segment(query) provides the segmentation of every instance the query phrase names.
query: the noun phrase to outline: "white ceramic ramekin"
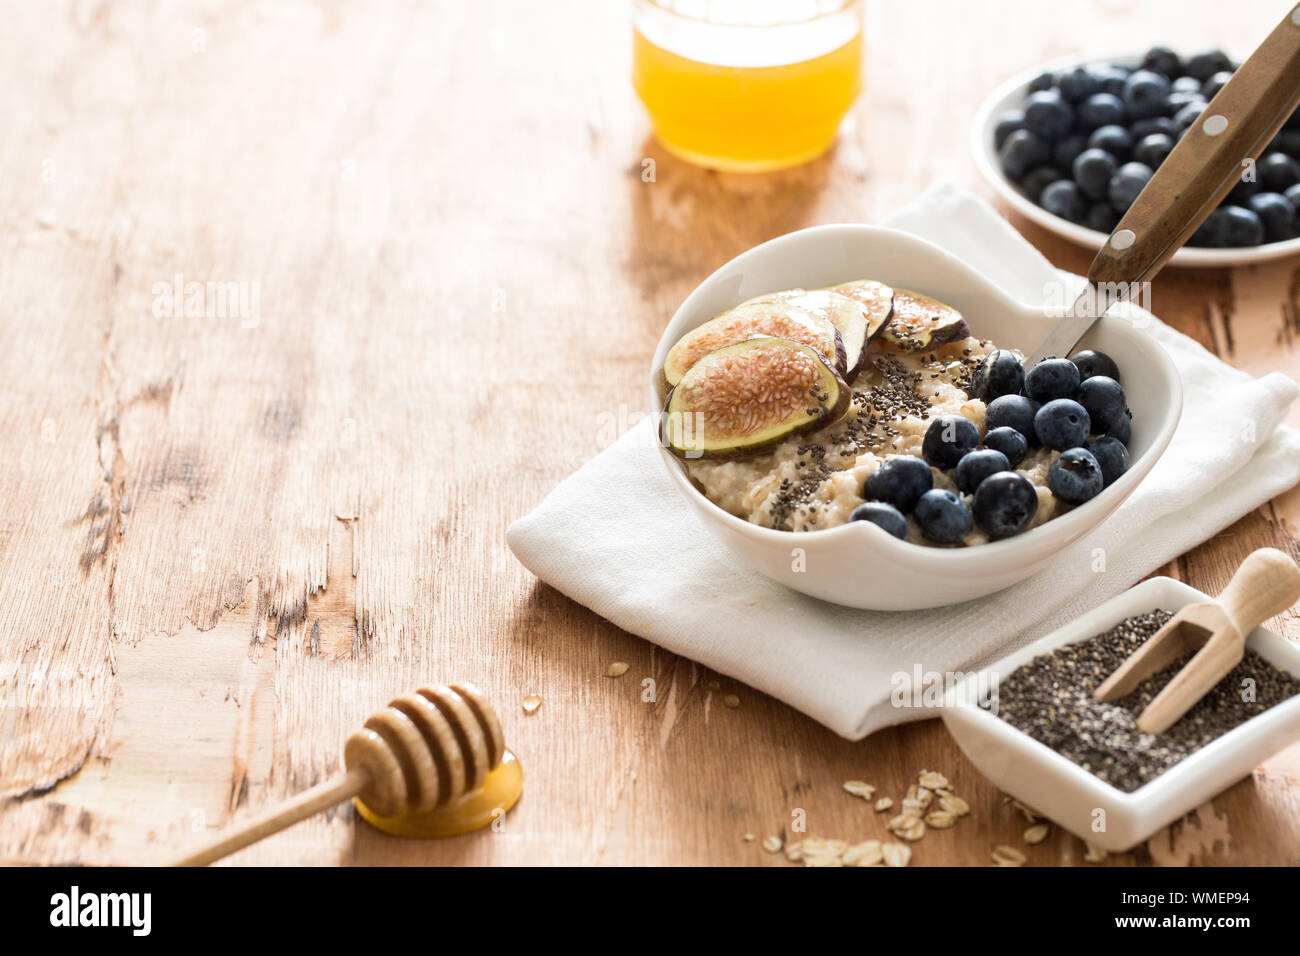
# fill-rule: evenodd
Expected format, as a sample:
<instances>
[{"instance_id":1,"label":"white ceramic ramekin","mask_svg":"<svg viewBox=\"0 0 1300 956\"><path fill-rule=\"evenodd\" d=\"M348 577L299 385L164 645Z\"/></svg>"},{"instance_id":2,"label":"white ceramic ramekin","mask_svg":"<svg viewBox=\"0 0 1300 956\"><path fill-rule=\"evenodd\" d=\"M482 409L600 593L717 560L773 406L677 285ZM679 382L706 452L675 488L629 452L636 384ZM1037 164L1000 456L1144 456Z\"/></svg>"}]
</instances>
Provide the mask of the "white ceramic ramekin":
<instances>
[{"instance_id":1,"label":"white ceramic ramekin","mask_svg":"<svg viewBox=\"0 0 1300 956\"><path fill-rule=\"evenodd\" d=\"M1111 354L1121 366L1128 402L1133 411L1130 470L1093 500L1015 538L966 548L925 547L898 540L867 521L812 532L792 533L763 528L734 516L713 504L691 483L681 462L664 448L659 449L671 479L706 527L748 565L795 590L843 605L880 610L909 610L948 605L993 593L1031 575L1065 547L1108 517L1144 478L1171 440L1182 408L1181 384L1171 360L1146 333L1123 319L1108 315L1095 325L1080 347L1093 347ZM670 347L686 332L741 301L760 294L797 287L816 288L865 277L931 295L961 310L975 335L1030 354L1057 321L1045 315L1042 305L1016 302L979 273L939 247L907 233L866 225L838 224L810 228L779 237L747 251L713 273L690 294L673 317L660 340L649 374L653 407L662 407L665 390L658 372Z\"/></svg>"},{"instance_id":2,"label":"white ceramic ramekin","mask_svg":"<svg viewBox=\"0 0 1300 956\"><path fill-rule=\"evenodd\" d=\"M1201 592L1171 578L1157 577L1143 582L1075 621L956 684L947 695L941 718L972 764L999 789L1083 839L1111 852L1129 849L1250 774L1258 764L1300 738L1300 696L1287 700L1233 729L1131 793L1118 790L978 705L977 689L984 693L1029 660L1054 649L1102 633L1129 617L1159 608L1173 612L1188 604L1210 600ZM1300 678L1300 648L1262 627L1250 633L1246 645L1279 668Z\"/></svg>"}]
</instances>

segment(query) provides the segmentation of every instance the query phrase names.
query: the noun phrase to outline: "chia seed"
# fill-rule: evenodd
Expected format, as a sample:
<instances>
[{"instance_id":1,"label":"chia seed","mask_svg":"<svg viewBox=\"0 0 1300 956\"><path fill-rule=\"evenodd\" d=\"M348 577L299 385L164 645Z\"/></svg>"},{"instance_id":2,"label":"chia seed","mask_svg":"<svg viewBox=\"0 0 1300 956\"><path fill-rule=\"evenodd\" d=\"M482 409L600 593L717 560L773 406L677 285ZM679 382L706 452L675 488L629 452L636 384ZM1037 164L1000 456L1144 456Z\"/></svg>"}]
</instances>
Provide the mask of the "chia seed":
<instances>
[{"instance_id":1,"label":"chia seed","mask_svg":"<svg viewBox=\"0 0 1300 956\"><path fill-rule=\"evenodd\" d=\"M1091 693L1132 653L1172 617L1172 613L1159 609L1127 619L1108 631L1032 659L998 684L998 716L1123 792L1134 791L1223 734L1300 692L1300 681L1247 648L1243 660L1164 734L1152 735L1137 730L1137 716L1190 658L1184 658L1148 678L1128 695L1110 703L1095 700ZM1242 692L1246 680L1253 681L1254 700L1244 701Z\"/></svg>"}]
</instances>

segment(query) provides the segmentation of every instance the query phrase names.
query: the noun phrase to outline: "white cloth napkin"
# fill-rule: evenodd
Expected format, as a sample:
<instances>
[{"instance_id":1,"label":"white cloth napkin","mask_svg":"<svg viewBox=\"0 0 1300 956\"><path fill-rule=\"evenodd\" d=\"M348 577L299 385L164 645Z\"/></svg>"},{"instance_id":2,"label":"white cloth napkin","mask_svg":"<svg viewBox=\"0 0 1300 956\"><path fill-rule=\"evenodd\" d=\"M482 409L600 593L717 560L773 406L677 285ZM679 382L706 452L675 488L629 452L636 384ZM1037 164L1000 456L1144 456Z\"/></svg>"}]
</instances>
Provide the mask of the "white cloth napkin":
<instances>
[{"instance_id":1,"label":"white cloth napkin","mask_svg":"<svg viewBox=\"0 0 1300 956\"><path fill-rule=\"evenodd\" d=\"M1185 392L1184 416L1169 448L1148 477L1111 518L1030 579L992 596L948 608L906 613L869 612L840 607L801 595L748 569L702 527L663 472L648 418L558 486L533 512L510 526L507 542L522 563L543 580L622 628L777 697L852 740L885 726L932 715L924 709L894 707L889 699L896 673L968 671L1038 637L1102 602L1300 481L1300 432L1280 425L1300 386L1277 372L1258 379L1227 366L1184 335L1145 315L1153 334L1178 366ZM1021 301L1040 302L1044 285L1058 275L1050 264L983 201L949 186L939 185L894 215L885 223L934 241L975 266ZM1105 571L1094 571L1096 549L1105 549ZM1244 423L1253 423L1256 441L1243 440Z\"/></svg>"}]
</instances>

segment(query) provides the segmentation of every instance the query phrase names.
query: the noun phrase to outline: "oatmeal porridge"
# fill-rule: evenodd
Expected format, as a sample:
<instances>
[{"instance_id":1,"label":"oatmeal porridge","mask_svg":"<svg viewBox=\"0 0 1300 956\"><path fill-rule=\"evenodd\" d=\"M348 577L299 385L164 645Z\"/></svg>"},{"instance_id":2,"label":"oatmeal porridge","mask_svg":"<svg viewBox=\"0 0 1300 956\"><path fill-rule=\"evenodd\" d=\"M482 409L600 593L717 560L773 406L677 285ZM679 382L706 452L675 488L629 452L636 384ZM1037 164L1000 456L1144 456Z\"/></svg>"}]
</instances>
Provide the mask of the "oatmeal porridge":
<instances>
[{"instance_id":1,"label":"oatmeal porridge","mask_svg":"<svg viewBox=\"0 0 1300 956\"><path fill-rule=\"evenodd\" d=\"M1026 531L1091 498L1128 468L1129 416L1114 361L1100 352L1081 352L1069 359L1049 359L1025 371L1021 355L971 334L960 313L926 296L863 280L812 293L796 289L750 301L687 334L670 355L669 392L664 441L680 457L695 486L719 507L757 526L806 533L864 519L909 542L928 545L975 545ZM855 304L866 319L851 325ZM692 416L695 432L679 423Z\"/></svg>"}]
</instances>

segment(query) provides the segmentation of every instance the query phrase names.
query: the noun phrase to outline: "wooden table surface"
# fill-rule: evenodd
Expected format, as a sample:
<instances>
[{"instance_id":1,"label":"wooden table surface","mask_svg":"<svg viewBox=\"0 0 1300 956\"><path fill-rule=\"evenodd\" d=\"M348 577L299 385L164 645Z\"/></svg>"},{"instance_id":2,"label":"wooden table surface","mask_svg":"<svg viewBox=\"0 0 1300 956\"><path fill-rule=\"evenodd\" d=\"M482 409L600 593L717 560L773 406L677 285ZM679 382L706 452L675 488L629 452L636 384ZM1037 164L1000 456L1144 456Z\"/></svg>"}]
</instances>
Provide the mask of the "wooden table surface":
<instances>
[{"instance_id":1,"label":"wooden table surface","mask_svg":"<svg viewBox=\"0 0 1300 956\"><path fill-rule=\"evenodd\" d=\"M953 3L868 0L865 90L831 155L792 172L747 178L686 167L656 146L631 88L628 11L610 3L6 3L0 13L0 223L5 245L0 290L0 860L12 863L154 862L337 770L342 737L393 694L435 680L472 679L490 694L527 772L526 794L500 830L439 842L393 840L358 823L346 805L233 857L242 864L597 863L782 863L742 836L780 834L802 808L811 833L853 840L885 836L883 823L840 787L861 778L897 799L922 767L945 771L974 808L971 819L916 843L914 863L985 863L994 843L1019 844L1024 822L968 764L934 719L848 743L788 707L617 629L528 575L504 546L505 527L609 441L608 416L643 413L644 370L667 317L702 276L754 243L820 221L875 221L934 181L949 178L985 194L966 149L968 118L991 85L1035 62L1083 48L1250 48L1286 10L1279 2L1237 2L1228 18L1214 2ZM1155 282L1154 311L1241 369L1300 373L1299 262L1230 270L1168 271ZM1107 863L1300 863L1300 745L1137 850ZM1300 491L1290 491L1163 570L1212 591L1253 547L1300 548ZM1012 221L1057 263L1082 272L1089 255L1016 218ZM1058 831L1027 853L1032 863L1080 863L1084 844ZM178 283L240 282L244 298L173 301ZM658 703L641 703L641 677L658 680ZM1272 623L1300 640L1295 611ZM529 692L546 701L531 717L519 705ZM621 680L603 676L614 660L631 664Z\"/></svg>"}]
</instances>

